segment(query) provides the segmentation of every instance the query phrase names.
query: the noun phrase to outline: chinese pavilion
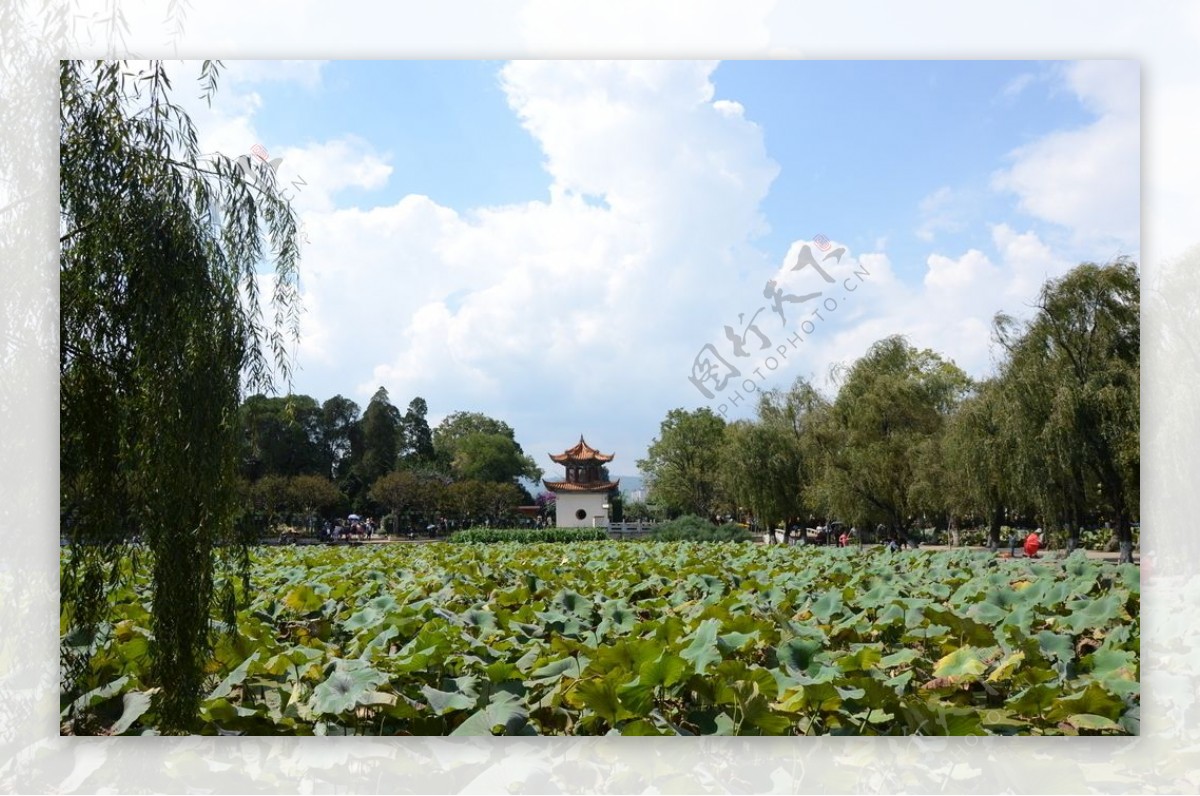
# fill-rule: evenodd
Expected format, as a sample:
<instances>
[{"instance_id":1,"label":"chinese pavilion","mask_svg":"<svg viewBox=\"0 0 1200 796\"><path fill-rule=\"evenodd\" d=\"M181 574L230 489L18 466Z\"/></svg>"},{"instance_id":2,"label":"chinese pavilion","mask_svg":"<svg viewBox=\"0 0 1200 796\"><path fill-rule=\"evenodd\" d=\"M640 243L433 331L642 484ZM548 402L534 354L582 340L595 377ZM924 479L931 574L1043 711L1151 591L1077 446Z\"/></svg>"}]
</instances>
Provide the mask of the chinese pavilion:
<instances>
[{"instance_id":1,"label":"chinese pavilion","mask_svg":"<svg viewBox=\"0 0 1200 796\"><path fill-rule=\"evenodd\" d=\"M559 481L543 480L545 487L556 495L556 525L560 527L581 527L607 524L609 497L619 488L619 480L610 482L606 464L612 460L615 454L603 454L588 446L581 434L579 443L558 455L550 454L550 458L556 463L565 466L567 480Z\"/></svg>"}]
</instances>

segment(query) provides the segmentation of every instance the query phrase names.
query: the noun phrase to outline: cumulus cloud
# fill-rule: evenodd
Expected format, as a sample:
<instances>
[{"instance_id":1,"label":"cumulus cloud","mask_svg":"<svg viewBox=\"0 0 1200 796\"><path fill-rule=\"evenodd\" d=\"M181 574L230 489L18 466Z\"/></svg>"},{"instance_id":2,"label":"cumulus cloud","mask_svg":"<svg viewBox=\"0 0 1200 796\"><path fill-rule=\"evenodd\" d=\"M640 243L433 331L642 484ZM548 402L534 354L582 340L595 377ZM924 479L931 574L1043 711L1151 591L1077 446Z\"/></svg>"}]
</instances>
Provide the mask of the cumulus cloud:
<instances>
[{"instance_id":1,"label":"cumulus cloud","mask_svg":"<svg viewBox=\"0 0 1200 796\"><path fill-rule=\"evenodd\" d=\"M992 187L1016 194L1021 209L1032 216L1066 227L1078 242L1094 244L1100 249L1115 245L1126 251L1136 251L1139 244L1140 171L1139 64L1128 61L1081 61L1064 67L1061 81L1097 118L1081 128L1053 132L1011 153L1011 166L995 173Z\"/></svg>"},{"instance_id":2,"label":"cumulus cloud","mask_svg":"<svg viewBox=\"0 0 1200 796\"><path fill-rule=\"evenodd\" d=\"M933 252L926 257L923 278L911 284L897 278L890 257L882 252L868 252L846 258L849 271L841 271L830 292L839 299L837 308L824 317L804 343L805 350L790 360L781 380L784 384L801 375L830 390L834 387L828 374L832 365L853 363L875 342L890 335L904 335L914 346L929 348L954 361L974 378L984 378L993 372L997 353L992 344L991 325L996 313L1002 311L1021 318L1028 315L1044 281L1064 275L1075 263L1056 253L1032 231L1019 232L1006 224L992 225L990 244L953 254ZM844 276L865 273L857 290L845 293Z\"/></svg>"},{"instance_id":3,"label":"cumulus cloud","mask_svg":"<svg viewBox=\"0 0 1200 796\"><path fill-rule=\"evenodd\" d=\"M733 101L713 101L712 62L514 62L499 75L509 104L544 152L549 199L459 212L421 196L408 196L394 205L365 208L311 207L303 270L307 307L300 357L315 372L330 369L353 376L353 397L364 400L382 383L398 401L417 394L446 411L487 405L517 428L567 424L578 435L590 423L629 425L629 437L615 444L640 449L656 431L663 402L694 403L686 377L692 356L741 313L762 304L761 296L746 287L746 275L771 271L751 242L767 228L759 206L779 168L766 154L761 132ZM368 148L345 147L341 159L366 185L387 179L386 171ZM311 161L287 149L285 155L307 179L310 167L331 193L338 185L317 165L318 153L310 150Z\"/></svg>"},{"instance_id":4,"label":"cumulus cloud","mask_svg":"<svg viewBox=\"0 0 1200 796\"><path fill-rule=\"evenodd\" d=\"M729 356L726 325L743 334L753 320L777 347L816 303L782 302L787 326L771 305L767 281L794 298L819 290L839 303L771 382L784 385L800 375L822 380L831 362L850 362L881 337L896 333L950 356L973 375L985 375L991 362L988 330L995 311L1022 312L1044 280L1070 267L1039 235L1002 223L964 252L930 251L924 258L923 279L906 284L878 240L875 251L846 253L840 261L822 262L835 282L827 284L814 268L793 269L804 245L819 253L814 241L797 240L782 262L769 262L754 242L767 228L760 206L779 168L765 150L762 132L735 100L714 100L711 62L511 62L498 75L509 106L543 152L546 199L458 211L416 194L387 205L348 206L338 195L347 188L383 188L392 176L387 153L351 136L278 149L281 181L304 180L293 192L307 226L302 268L304 302L297 388L324 400L335 389L364 404L381 384L400 405L417 394L429 401L432 423L453 409L482 410L511 424L532 454L558 450L584 432L592 443L637 457L656 433L665 408L704 403L687 377L699 349L710 343ZM221 143L253 138L255 99L249 83L212 112L221 115L208 130ZM946 186L923 203L930 234L954 226L955 191ZM1128 112L1118 102L1095 101L1102 119ZM848 292L844 280L858 271L866 274L858 291ZM1090 75L1080 74L1079 92L1099 93ZM606 429L615 439L592 439L591 429Z\"/></svg>"}]
</instances>

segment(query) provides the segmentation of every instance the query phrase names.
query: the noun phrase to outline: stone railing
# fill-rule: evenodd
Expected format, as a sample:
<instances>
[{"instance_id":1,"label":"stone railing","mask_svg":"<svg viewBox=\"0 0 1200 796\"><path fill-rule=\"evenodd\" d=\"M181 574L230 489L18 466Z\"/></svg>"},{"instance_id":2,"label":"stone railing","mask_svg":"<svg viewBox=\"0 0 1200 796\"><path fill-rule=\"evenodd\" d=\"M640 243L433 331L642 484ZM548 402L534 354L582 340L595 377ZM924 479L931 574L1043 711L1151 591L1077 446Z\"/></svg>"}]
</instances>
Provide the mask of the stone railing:
<instances>
[{"instance_id":1,"label":"stone railing","mask_svg":"<svg viewBox=\"0 0 1200 796\"><path fill-rule=\"evenodd\" d=\"M637 538L647 536L651 534L656 526L656 523L645 521L639 521L635 522L609 522L607 531L610 538L617 539Z\"/></svg>"}]
</instances>

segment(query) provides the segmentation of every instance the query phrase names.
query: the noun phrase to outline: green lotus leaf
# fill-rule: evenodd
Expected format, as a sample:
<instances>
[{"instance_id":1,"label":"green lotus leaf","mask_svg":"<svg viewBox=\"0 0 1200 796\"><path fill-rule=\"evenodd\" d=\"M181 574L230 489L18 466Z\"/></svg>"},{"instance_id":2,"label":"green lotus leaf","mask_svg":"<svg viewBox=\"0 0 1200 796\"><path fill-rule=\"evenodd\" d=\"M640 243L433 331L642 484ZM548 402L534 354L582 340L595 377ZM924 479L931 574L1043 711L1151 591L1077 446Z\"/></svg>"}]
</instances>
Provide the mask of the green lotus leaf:
<instances>
[{"instance_id":1,"label":"green lotus leaf","mask_svg":"<svg viewBox=\"0 0 1200 796\"><path fill-rule=\"evenodd\" d=\"M303 584L295 587L286 593L282 601L283 605L294 612L301 614L308 614L316 611L321 608L324 603L323 597L315 591L313 587L307 584Z\"/></svg>"},{"instance_id":2,"label":"green lotus leaf","mask_svg":"<svg viewBox=\"0 0 1200 796\"><path fill-rule=\"evenodd\" d=\"M356 659L344 659L338 661L325 680L315 687L310 702L312 709L318 713L335 715L343 713L368 702L379 686L388 680L386 676L363 661Z\"/></svg>"},{"instance_id":3,"label":"green lotus leaf","mask_svg":"<svg viewBox=\"0 0 1200 796\"><path fill-rule=\"evenodd\" d=\"M542 684L556 682L566 676L578 679L582 674L582 668L587 665L587 658L566 657L543 666L531 672L530 677L533 682Z\"/></svg>"},{"instance_id":4,"label":"green lotus leaf","mask_svg":"<svg viewBox=\"0 0 1200 796\"><path fill-rule=\"evenodd\" d=\"M1074 644L1070 636L1054 633L1050 631L1041 631L1035 636L1040 652L1047 657L1065 663L1074 660L1075 654Z\"/></svg>"},{"instance_id":5,"label":"green lotus leaf","mask_svg":"<svg viewBox=\"0 0 1200 796\"><path fill-rule=\"evenodd\" d=\"M496 691L486 706L470 716L449 734L457 736L495 735L497 728L501 728L500 734L507 735L526 734L528 712L518 696L505 691Z\"/></svg>"},{"instance_id":6,"label":"green lotus leaf","mask_svg":"<svg viewBox=\"0 0 1200 796\"><path fill-rule=\"evenodd\" d=\"M908 664L920 657L916 651L910 648L906 648L881 658L878 662L881 668L889 669Z\"/></svg>"},{"instance_id":7,"label":"green lotus leaf","mask_svg":"<svg viewBox=\"0 0 1200 796\"><path fill-rule=\"evenodd\" d=\"M1105 717L1113 721L1118 720L1126 707L1124 699L1113 693L1097 682L1093 682L1080 692L1056 698L1046 716L1050 721L1061 721L1074 714L1093 714Z\"/></svg>"},{"instance_id":8,"label":"green lotus leaf","mask_svg":"<svg viewBox=\"0 0 1200 796\"><path fill-rule=\"evenodd\" d=\"M844 609L841 591L831 590L826 592L809 607L813 614L822 624L828 624L835 615L841 615Z\"/></svg>"},{"instance_id":9,"label":"green lotus leaf","mask_svg":"<svg viewBox=\"0 0 1200 796\"><path fill-rule=\"evenodd\" d=\"M1118 591L1095 599L1073 602L1068 605L1073 611L1065 618L1065 623L1072 633L1078 634L1087 629L1106 627L1123 613L1123 607L1127 594L1123 591Z\"/></svg>"},{"instance_id":10,"label":"green lotus leaf","mask_svg":"<svg viewBox=\"0 0 1200 796\"><path fill-rule=\"evenodd\" d=\"M869 670L883 659L877 646L869 645L861 645L852 653L840 656L836 661L838 668L844 672L857 672Z\"/></svg>"},{"instance_id":11,"label":"green lotus leaf","mask_svg":"<svg viewBox=\"0 0 1200 796\"><path fill-rule=\"evenodd\" d=\"M245 679L251 666L258 660L259 652L255 651L235 669L209 694L208 699L212 700L227 697L234 687L240 685Z\"/></svg>"},{"instance_id":12,"label":"green lotus leaf","mask_svg":"<svg viewBox=\"0 0 1200 796\"><path fill-rule=\"evenodd\" d=\"M720 624L717 619L707 619L700 623L693 635L691 643L680 653L683 658L691 662L696 673L703 675L710 665L722 659L716 641Z\"/></svg>"},{"instance_id":13,"label":"green lotus leaf","mask_svg":"<svg viewBox=\"0 0 1200 796\"><path fill-rule=\"evenodd\" d=\"M427 703L436 715L443 715L454 711L470 709L476 706L478 697L474 694L465 693L457 690L451 691L444 691L425 685L420 689L425 698Z\"/></svg>"},{"instance_id":14,"label":"green lotus leaf","mask_svg":"<svg viewBox=\"0 0 1200 796\"><path fill-rule=\"evenodd\" d=\"M357 634L361 630L374 627L382 621L384 614L370 606L351 615L342 625L343 629L353 634Z\"/></svg>"},{"instance_id":15,"label":"green lotus leaf","mask_svg":"<svg viewBox=\"0 0 1200 796\"><path fill-rule=\"evenodd\" d=\"M495 614L491 611L479 609L471 609L462 613L460 616L461 621L467 626L477 628L483 633L491 632L497 630L497 623Z\"/></svg>"},{"instance_id":16,"label":"green lotus leaf","mask_svg":"<svg viewBox=\"0 0 1200 796\"><path fill-rule=\"evenodd\" d=\"M622 724L617 731L621 736L663 736L667 734L661 731L655 723L646 719L636 719Z\"/></svg>"},{"instance_id":17,"label":"green lotus leaf","mask_svg":"<svg viewBox=\"0 0 1200 796\"><path fill-rule=\"evenodd\" d=\"M686 660L671 653L664 651L657 659L642 664L638 671L638 680L649 685L670 687L682 680L688 669Z\"/></svg>"},{"instance_id":18,"label":"green lotus leaf","mask_svg":"<svg viewBox=\"0 0 1200 796\"><path fill-rule=\"evenodd\" d=\"M621 702L619 691L620 687L616 677L608 676L580 681L571 693L572 701L590 710L605 721L611 726L615 726L621 719L635 717Z\"/></svg>"},{"instance_id":19,"label":"green lotus leaf","mask_svg":"<svg viewBox=\"0 0 1200 796\"><path fill-rule=\"evenodd\" d=\"M632 631L637 622L637 615L624 600L610 600L601 607L600 613L602 620L597 627L597 632L602 635L609 632L626 633Z\"/></svg>"},{"instance_id":20,"label":"green lotus leaf","mask_svg":"<svg viewBox=\"0 0 1200 796\"><path fill-rule=\"evenodd\" d=\"M995 625L1000 623L1009 617L1012 612L992 602L982 602L973 605L967 612L967 616L974 620L987 625Z\"/></svg>"},{"instance_id":21,"label":"green lotus leaf","mask_svg":"<svg viewBox=\"0 0 1200 796\"><path fill-rule=\"evenodd\" d=\"M643 683L639 680L635 680L620 686L616 692L622 706L633 716L642 717L648 716L654 706L655 692L655 684Z\"/></svg>"},{"instance_id":22,"label":"green lotus leaf","mask_svg":"<svg viewBox=\"0 0 1200 796\"><path fill-rule=\"evenodd\" d=\"M1022 651L1018 651L1006 657L1001 663L999 663L987 678L987 682L992 683L1006 681L1011 679L1018 668L1025 659L1025 653Z\"/></svg>"},{"instance_id":23,"label":"green lotus leaf","mask_svg":"<svg viewBox=\"0 0 1200 796\"><path fill-rule=\"evenodd\" d=\"M905 616L905 609L897 603L891 603L879 610L875 620L877 625L890 625L904 620Z\"/></svg>"},{"instance_id":24,"label":"green lotus leaf","mask_svg":"<svg viewBox=\"0 0 1200 796\"><path fill-rule=\"evenodd\" d=\"M934 678L945 678L958 682L973 681L978 679L986 670L986 665L981 658L978 650L971 647L962 647L938 660L935 665L933 673Z\"/></svg>"},{"instance_id":25,"label":"green lotus leaf","mask_svg":"<svg viewBox=\"0 0 1200 796\"><path fill-rule=\"evenodd\" d=\"M780 664L793 673L800 672L810 672L814 667L815 656L824 648L821 642L811 638L792 638L776 647L776 657Z\"/></svg>"},{"instance_id":26,"label":"green lotus leaf","mask_svg":"<svg viewBox=\"0 0 1200 796\"><path fill-rule=\"evenodd\" d=\"M717 640L718 646L722 653L727 655L741 650L753 641L758 638L758 632L745 633L736 631L720 635Z\"/></svg>"},{"instance_id":27,"label":"green lotus leaf","mask_svg":"<svg viewBox=\"0 0 1200 796\"><path fill-rule=\"evenodd\" d=\"M1038 683L1013 695L1005 702L1005 706L1019 716L1034 718L1041 716L1053 703L1061 691L1057 688L1044 683Z\"/></svg>"},{"instance_id":28,"label":"green lotus leaf","mask_svg":"<svg viewBox=\"0 0 1200 796\"><path fill-rule=\"evenodd\" d=\"M650 639L629 638L617 641L610 646L599 647L594 653L589 671L598 671L622 670L632 673L630 677L635 676L642 666L660 657L663 651L658 643Z\"/></svg>"},{"instance_id":29,"label":"green lotus leaf","mask_svg":"<svg viewBox=\"0 0 1200 796\"><path fill-rule=\"evenodd\" d=\"M590 615L593 609L592 602L574 590L564 589L555 595L551 602L552 606L565 613L579 616Z\"/></svg>"},{"instance_id":30,"label":"green lotus leaf","mask_svg":"<svg viewBox=\"0 0 1200 796\"><path fill-rule=\"evenodd\" d=\"M1123 732L1120 724L1106 717L1094 714L1081 713L1069 716L1065 719L1065 723L1077 729L1084 730L1118 732Z\"/></svg>"}]
</instances>

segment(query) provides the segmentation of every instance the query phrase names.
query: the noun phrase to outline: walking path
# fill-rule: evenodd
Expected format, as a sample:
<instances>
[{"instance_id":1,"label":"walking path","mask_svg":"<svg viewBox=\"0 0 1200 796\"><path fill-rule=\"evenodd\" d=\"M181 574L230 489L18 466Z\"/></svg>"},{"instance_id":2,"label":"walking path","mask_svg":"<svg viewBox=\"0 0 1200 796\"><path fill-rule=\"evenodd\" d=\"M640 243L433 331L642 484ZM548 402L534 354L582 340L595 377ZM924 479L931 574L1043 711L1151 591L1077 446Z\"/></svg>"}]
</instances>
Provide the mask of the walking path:
<instances>
[{"instance_id":1,"label":"walking path","mask_svg":"<svg viewBox=\"0 0 1200 796\"><path fill-rule=\"evenodd\" d=\"M987 552L989 548L985 546L964 546L956 547L944 545L921 544L917 550L941 551L968 550ZM1093 550L1085 550L1088 559L1102 560L1116 563L1119 558L1119 553ZM1039 552L1038 557L1045 559L1063 559L1066 555L1066 550L1044 549ZM996 555L1007 557L1010 549L1006 546L1001 546ZM1014 558L1025 558L1023 550L1018 545ZM1139 551L1134 550L1133 555L1134 563L1140 563L1141 556Z\"/></svg>"}]
</instances>

